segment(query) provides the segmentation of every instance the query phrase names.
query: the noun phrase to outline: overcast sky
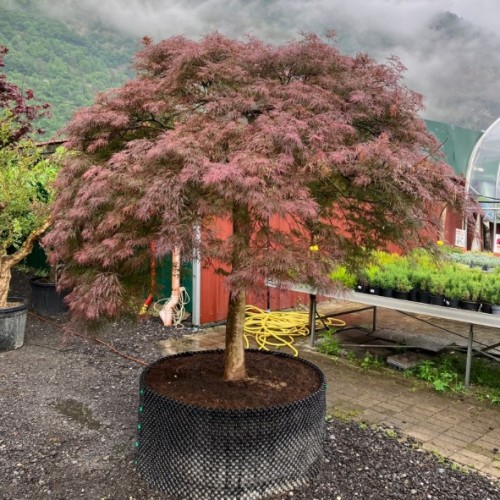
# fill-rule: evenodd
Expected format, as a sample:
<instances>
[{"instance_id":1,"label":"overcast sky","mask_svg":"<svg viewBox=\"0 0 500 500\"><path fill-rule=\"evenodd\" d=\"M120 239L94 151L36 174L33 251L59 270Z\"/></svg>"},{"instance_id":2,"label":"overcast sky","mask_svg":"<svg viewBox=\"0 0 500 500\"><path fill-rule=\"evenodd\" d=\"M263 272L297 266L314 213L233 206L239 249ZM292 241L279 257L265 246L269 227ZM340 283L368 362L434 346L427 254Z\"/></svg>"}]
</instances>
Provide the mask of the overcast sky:
<instances>
[{"instance_id":1,"label":"overcast sky","mask_svg":"<svg viewBox=\"0 0 500 500\"><path fill-rule=\"evenodd\" d=\"M278 43L298 36L300 31L312 31L322 34L329 28L337 31L339 48L346 53L367 52L381 62L391 55L398 55L407 69L407 86L424 94L426 108L425 117L475 128L485 128L500 115L500 0L44 0L46 9L56 16L68 17L73 20L91 18L138 38L147 35L157 40L176 34L194 38L214 30L236 37L250 33L271 42Z\"/></svg>"}]
</instances>

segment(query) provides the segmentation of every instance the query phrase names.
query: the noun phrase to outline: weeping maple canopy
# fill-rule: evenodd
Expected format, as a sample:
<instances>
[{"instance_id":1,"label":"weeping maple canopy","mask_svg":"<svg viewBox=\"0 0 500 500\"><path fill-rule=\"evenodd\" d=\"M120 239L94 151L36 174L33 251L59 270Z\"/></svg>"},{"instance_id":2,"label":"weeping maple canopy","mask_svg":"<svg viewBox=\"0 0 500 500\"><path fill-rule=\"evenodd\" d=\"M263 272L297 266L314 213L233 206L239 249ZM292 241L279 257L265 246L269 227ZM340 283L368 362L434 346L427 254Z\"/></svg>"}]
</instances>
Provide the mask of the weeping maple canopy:
<instances>
[{"instance_id":1,"label":"weeping maple canopy","mask_svg":"<svg viewBox=\"0 0 500 500\"><path fill-rule=\"evenodd\" d=\"M446 203L459 210L465 209L466 197L463 188L438 152L439 145L417 114L422 108L422 96L406 88L401 80L405 68L394 58L381 65L363 54L353 57L341 54L330 41L310 33L281 46L269 45L257 39L233 40L215 32L198 41L175 36L154 45L148 38L135 59L136 77L119 88L97 96L92 106L78 110L65 130L70 155L59 174L52 228L44 243L54 249L50 259L66 264L60 284L72 290L67 300L74 313L90 318L117 314L124 306L131 277L147 271L151 241L160 257L177 246L186 260L196 253L223 269L233 294L260 285L264 277L306 283L322 289L332 286L328 276L333 264L354 262L372 249L393 242L404 247L427 243L439 221L436 204ZM235 233L223 241L216 232L216 220L230 219ZM284 230L268 222L277 218L287 222ZM201 228L201 238L196 238L194 228ZM319 251L308 250L313 242Z\"/></svg>"}]
</instances>

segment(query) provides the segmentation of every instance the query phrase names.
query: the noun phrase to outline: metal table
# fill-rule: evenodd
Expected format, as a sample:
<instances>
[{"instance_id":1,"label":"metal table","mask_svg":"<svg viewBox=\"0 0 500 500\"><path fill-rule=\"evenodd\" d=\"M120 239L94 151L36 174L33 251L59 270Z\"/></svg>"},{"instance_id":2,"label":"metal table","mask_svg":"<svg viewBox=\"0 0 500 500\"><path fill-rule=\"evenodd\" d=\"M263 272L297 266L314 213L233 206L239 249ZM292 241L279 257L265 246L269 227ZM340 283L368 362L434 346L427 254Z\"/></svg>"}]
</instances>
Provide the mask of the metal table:
<instances>
[{"instance_id":1,"label":"metal table","mask_svg":"<svg viewBox=\"0 0 500 500\"><path fill-rule=\"evenodd\" d=\"M469 331L467 351L465 382L465 388L469 388L472 357L473 350L484 353L500 345L500 341L481 350L473 346L475 325L491 327L500 329L500 316L478 312L410 301L351 291L331 294L321 292L321 296L363 304L370 307L349 311L340 312L333 315L339 315L373 308L373 318L372 331L376 330L376 308L381 307L405 313L420 314L442 319L450 320L469 324ZM317 291L304 285L282 285L282 287L292 291L307 293L310 299L309 308L309 324L312 347L315 342L316 328L315 324ZM276 286L268 282L268 286Z\"/></svg>"}]
</instances>

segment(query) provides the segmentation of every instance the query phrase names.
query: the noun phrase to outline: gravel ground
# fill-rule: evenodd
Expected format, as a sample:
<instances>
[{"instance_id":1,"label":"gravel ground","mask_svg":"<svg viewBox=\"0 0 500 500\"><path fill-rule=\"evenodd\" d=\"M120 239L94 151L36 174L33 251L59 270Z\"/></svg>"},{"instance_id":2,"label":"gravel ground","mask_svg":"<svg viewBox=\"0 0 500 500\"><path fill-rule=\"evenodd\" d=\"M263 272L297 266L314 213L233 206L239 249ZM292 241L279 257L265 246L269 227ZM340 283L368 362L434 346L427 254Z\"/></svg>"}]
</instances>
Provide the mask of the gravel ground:
<instances>
[{"instance_id":1,"label":"gravel ground","mask_svg":"<svg viewBox=\"0 0 500 500\"><path fill-rule=\"evenodd\" d=\"M168 498L149 489L139 477L133 463L133 454L138 396L138 380L142 365L111 352L106 346L65 333L61 328L68 319L64 316L47 321L30 315L28 319L25 346L19 350L0 353L0 499L111 499L124 500L163 499ZM416 448L415 443L395 438L392 432L382 429L374 429L333 419L327 425L324 467L318 476L307 488L282 495L277 498L324 499L500 499L500 485L474 472L464 473L452 465ZM154 345L157 341L191 332L165 329L158 320L152 319L139 323L128 320L102 326L94 334L120 351L149 363L159 357ZM30 290L23 275L16 274L12 287L15 294L26 296ZM87 335L82 328L77 333Z\"/></svg>"}]
</instances>

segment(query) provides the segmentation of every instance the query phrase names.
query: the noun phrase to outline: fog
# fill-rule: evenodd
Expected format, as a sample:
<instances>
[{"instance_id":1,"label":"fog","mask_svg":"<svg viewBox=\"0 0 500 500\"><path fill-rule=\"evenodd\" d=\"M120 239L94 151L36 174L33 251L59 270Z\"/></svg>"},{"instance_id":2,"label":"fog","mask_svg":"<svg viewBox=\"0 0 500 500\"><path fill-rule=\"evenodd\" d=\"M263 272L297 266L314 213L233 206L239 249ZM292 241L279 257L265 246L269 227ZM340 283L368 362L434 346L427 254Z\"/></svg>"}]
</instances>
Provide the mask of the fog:
<instances>
[{"instance_id":1,"label":"fog","mask_svg":"<svg viewBox=\"0 0 500 500\"><path fill-rule=\"evenodd\" d=\"M299 36L301 31L313 31L322 35L328 28L337 31L339 49L347 53L365 52L382 62L392 55L397 55L407 68L406 82L409 87L423 94L425 105L424 117L477 129L487 128L500 114L500 3L496 0L227 0L43 0L44 10L53 16L76 22L97 22L137 38L147 35L157 41L177 33L192 38L197 38L215 29L234 38L252 34L273 43L279 43Z\"/></svg>"}]
</instances>

